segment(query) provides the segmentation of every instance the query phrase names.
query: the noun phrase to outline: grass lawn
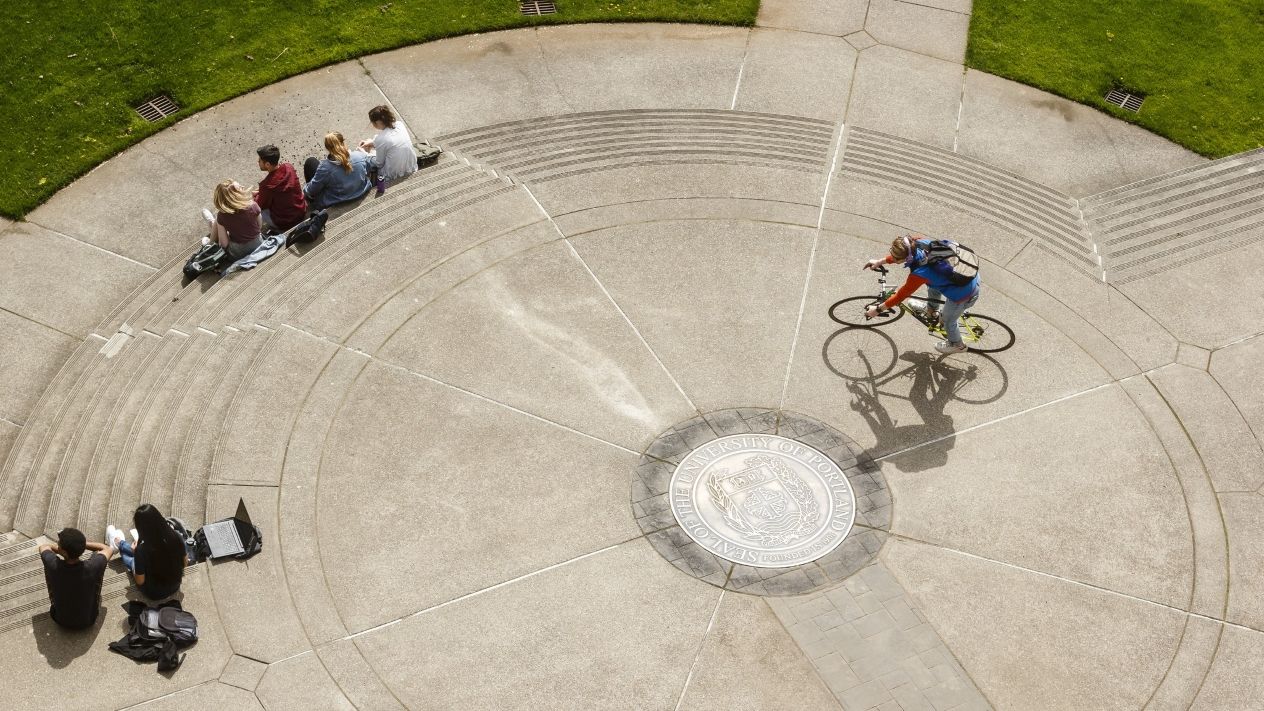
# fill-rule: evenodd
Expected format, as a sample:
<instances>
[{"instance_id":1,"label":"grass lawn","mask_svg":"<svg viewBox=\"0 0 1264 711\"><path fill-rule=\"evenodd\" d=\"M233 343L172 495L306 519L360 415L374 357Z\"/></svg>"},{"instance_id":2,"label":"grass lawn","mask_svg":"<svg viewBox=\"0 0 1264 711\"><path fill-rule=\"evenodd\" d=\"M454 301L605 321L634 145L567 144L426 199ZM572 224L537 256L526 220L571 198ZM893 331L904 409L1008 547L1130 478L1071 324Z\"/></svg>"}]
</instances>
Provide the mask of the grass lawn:
<instances>
[{"instance_id":1,"label":"grass lawn","mask_svg":"<svg viewBox=\"0 0 1264 711\"><path fill-rule=\"evenodd\" d=\"M1264 145L1264 0L974 0L966 63L973 68L1019 81L1103 110L1151 130L1208 157L1220 157ZM1138 115L1106 104L1101 98L1114 86L1147 96Z\"/></svg>"},{"instance_id":2,"label":"grass lawn","mask_svg":"<svg viewBox=\"0 0 1264 711\"><path fill-rule=\"evenodd\" d=\"M103 0L51 0L5 3L10 49L0 55L0 74L8 82L0 108L0 143L17 146L15 162L0 174L0 214L18 218L95 165L180 118L289 76L370 53L454 35L542 24L608 21L663 21L753 25L760 0L557 0L559 14L531 19L519 14L516 0L271 0ZM170 93L184 109L176 116L154 125L141 120L130 107L161 93Z\"/></svg>"}]
</instances>

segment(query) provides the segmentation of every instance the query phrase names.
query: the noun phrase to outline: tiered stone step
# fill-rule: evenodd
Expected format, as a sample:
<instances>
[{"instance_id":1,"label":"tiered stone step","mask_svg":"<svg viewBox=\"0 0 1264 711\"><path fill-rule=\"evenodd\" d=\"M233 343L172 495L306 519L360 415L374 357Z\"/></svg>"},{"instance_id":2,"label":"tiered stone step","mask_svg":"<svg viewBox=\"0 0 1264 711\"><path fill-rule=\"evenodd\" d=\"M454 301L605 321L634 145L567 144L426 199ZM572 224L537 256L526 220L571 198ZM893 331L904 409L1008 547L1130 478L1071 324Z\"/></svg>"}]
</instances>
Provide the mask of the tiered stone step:
<instances>
[{"instance_id":1,"label":"tiered stone step","mask_svg":"<svg viewBox=\"0 0 1264 711\"><path fill-rule=\"evenodd\" d=\"M1081 203L1089 228L1104 251L1109 281L1122 284L1144 278L1188 262L1213 256L1264 238L1264 148L1243 153L1131 184L1083 199Z\"/></svg>"},{"instance_id":2,"label":"tiered stone step","mask_svg":"<svg viewBox=\"0 0 1264 711\"><path fill-rule=\"evenodd\" d=\"M818 174L827 168L834 126L830 122L806 118L737 111L686 109L682 110L618 110L577 113L509 122L448 134L436 140L442 147L518 181L544 182L593 172L635 166L683 164L721 164L779 168Z\"/></svg>"},{"instance_id":3,"label":"tiered stone step","mask_svg":"<svg viewBox=\"0 0 1264 711\"><path fill-rule=\"evenodd\" d=\"M959 210L1007 230L1016 232L1083 271L1100 277L1100 263L1095 245L1085 231L1076 201L1068 196L1017 175L956 153L876 131L856 127L849 130L839 173L856 180L915 194L934 202Z\"/></svg>"}]
</instances>

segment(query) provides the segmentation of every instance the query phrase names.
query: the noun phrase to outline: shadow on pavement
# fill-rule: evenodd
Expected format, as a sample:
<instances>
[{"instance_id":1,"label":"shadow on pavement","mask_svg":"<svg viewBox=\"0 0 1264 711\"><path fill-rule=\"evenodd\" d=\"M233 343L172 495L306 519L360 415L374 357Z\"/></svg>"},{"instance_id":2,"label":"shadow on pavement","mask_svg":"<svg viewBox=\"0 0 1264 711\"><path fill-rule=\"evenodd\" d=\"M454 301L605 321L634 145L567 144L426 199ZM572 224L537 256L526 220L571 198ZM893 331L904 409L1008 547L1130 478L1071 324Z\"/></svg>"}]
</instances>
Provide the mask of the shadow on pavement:
<instances>
[{"instance_id":1,"label":"shadow on pavement","mask_svg":"<svg viewBox=\"0 0 1264 711\"><path fill-rule=\"evenodd\" d=\"M52 668L58 669L65 668L75 659L87 653L95 644L107 616L105 607L101 606L94 626L81 630L68 630L57 625L46 612L33 618L33 632L38 650Z\"/></svg>"}]
</instances>

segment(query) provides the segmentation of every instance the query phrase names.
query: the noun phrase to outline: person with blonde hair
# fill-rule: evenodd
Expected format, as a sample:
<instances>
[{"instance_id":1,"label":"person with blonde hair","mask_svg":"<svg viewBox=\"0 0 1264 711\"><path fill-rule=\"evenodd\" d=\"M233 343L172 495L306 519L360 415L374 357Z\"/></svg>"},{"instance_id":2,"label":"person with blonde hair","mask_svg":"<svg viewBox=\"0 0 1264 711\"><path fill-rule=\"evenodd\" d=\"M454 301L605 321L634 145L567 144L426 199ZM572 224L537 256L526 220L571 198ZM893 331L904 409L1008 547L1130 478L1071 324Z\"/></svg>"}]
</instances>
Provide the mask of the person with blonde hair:
<instances>
[{"instance_id":1,"label":"person with blonde hair","mask_svg":"<svg viewBox=\"0 0 1264 711\"><path fill-rule=\"evenodd\" d=\"M369 156L361 150L349 151L342 133L334 132L324 136L324 145L328 153L323 161L311 156L304 163L305 184L304 191L310 210L318 210L340 203L358 199L366 194L372 186L368 178Z\"/></svg>"},{"instance_id":2,"label":"person with blonde hair","mask_svg":"<svg viewBox=\"0 0 1264 711\"><path fill-rule=\"evenodd\" d=\"M233 180L225 180L214 187L212 200L216 213L213 217L208 210L203 211L204 216L208 219L211 238L220 244L234 261L249 254L261 244L261 210L249 190Z\"/></svg>"}]
</instances>

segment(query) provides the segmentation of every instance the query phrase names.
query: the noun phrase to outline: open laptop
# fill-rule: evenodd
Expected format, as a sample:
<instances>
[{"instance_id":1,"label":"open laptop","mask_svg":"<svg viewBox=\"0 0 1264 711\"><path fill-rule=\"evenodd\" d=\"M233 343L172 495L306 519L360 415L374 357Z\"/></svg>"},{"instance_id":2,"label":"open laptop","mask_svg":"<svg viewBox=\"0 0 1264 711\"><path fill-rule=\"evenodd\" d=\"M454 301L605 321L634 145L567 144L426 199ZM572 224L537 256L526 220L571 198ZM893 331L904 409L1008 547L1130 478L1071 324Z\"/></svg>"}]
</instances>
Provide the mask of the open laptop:
<instances>
[{"instance_id":1,"label":"open laptop","mask_svg":"<svg viewBox=\"0 0 1264 711\"><path fill-rule=\"evenodd\" d=\"M205 525L201 530L210 549L211 559L237 555L244 552L247 544L254 535L254 528L243 500L239 498L237 509L233 517Z\"/></svg>"}]
</instances>

